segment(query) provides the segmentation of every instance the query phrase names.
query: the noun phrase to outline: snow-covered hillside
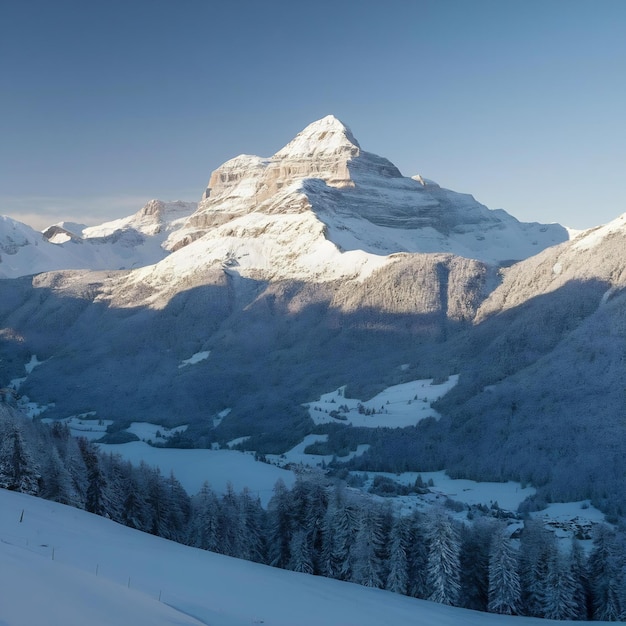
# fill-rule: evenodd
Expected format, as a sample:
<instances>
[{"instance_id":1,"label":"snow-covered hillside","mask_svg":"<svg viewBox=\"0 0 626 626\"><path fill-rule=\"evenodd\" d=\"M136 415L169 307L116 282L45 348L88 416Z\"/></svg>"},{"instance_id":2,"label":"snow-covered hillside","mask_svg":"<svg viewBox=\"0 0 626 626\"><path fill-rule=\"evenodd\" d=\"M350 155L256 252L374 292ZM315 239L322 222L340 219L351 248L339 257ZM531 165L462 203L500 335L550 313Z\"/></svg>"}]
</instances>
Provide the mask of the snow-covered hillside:
<instances>
[{"instance_id":1,"label":"snow-covered hillside","mask_svg":"<svg viewBox=\"0 0 626 626\"><path fill-rule=\"evenodd\" d=\"M0 278L12 278L49 271L67 269L108 270L133 268L155 263L164 258L169 252L164 246L164 242L171 233L182 226L186 219L197 207L196 203L175 202L167 203L152 199L137 213L129 217L89 228L79 224L64 222L51 226L42 234L21 223L6 217L0 217Z\"/></svg>"},{"instance_id":2,"label":"snow-covered hillside","mask_svg":"<svg viewBox=\"0 0 626 626\"><path fill-rule=\"evenodd\" d=\"M181 626L203 624L218 626L246 626L263 623L269 626L379 626L383 624L422 626L513 626L547 626L551 620L500 616L453 608L361 586L272 568L187 547L130 529L88 513L22 494L0 490L0 625L5 626L73 626L123 624L138 626Z\"/></svg>"}]
</instances>

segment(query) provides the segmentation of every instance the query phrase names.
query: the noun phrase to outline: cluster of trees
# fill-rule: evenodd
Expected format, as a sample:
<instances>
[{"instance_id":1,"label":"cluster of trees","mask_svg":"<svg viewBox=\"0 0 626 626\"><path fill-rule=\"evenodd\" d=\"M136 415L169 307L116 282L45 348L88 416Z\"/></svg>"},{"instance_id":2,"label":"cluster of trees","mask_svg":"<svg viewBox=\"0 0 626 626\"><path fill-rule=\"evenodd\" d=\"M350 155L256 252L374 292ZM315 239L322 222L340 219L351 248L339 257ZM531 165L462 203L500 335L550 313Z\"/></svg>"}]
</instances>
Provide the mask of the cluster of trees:
<instances>
[{"instance_id":1,"label":"cluster of trees","mask_svg":"<svg viewBox=\"0 0 626 626\"><path fill-rule=\"evenodd\" d=\"M594 619L614 621L626 619L626 540L608 526L598 526L589 556L574 542L566 551L542 524L528 520L515 539L504 521L486 515L468 524L456 521L443 509L399 515L386 503L320 475L299 478L290 490L279 480L266 510L249 490L217 494L207 485L191 498L173 476L163 477L159 471L143 465L135 467L115 456L101 454L89 440L73 438L65 426L57 423L49 427L19 418L16 413L0 411L0 487L36 495L102 515L134 528L203 549L292 570L339 579L451 605L491 612L573 620Z\"/></svg>"}]
</instances>

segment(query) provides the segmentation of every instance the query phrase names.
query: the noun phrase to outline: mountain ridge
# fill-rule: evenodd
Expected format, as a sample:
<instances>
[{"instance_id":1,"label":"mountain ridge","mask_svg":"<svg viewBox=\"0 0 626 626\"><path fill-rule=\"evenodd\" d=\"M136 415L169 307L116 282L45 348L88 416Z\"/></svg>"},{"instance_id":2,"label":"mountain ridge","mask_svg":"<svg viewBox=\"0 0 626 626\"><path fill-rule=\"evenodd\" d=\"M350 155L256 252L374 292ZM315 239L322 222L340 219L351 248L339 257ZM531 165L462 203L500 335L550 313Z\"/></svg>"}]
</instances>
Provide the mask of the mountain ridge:
<instances>
[{"instance_id":1,"label":"mountain ridge","mask_svg":"<svg viewBox=\"0 0 626 626\"><path fill-rule=\"evenodd\" d=\"M353 167L366 154L338 120L324 118L272 158L239 156L212 174L213 184L196 210L153 203L132 217L89 231L95 238L129 253L123 269L57 271L0 281L0 387L20 379L19 392L41 405L42 415L55 419L88 412L113 421L111 436L141 415L161 425L189 424L187 445L209 447L247 436L244 446L259 453L282 453L315 429L304 404L341 385L360 399L370 397L382 387L414 380L459 375L458 384L440 403L441 420L426 420L402 432L362 433L356 428L329 436L329 448L339 453L346 442L371 445L359 469L412 467L415 471L446 468L481 478L527 480L539 487L539 498L557 498L571 493L601 500L605 510L620 511L622 487L613 475L606 477L604 495L585 476L601 463L603 437L622 445L619 424L624 405L619 386L626 350L622 305L624 299L626 232L624 216L605 226L580 233L570 242L563 227L521 223L502 211L489 211L470 196L446 190L428 180L399 177L382 162L365 156L367 167ZM160 256L155 263L132 267L133 252L150 240ZM81 230L82 243L47 244L63 250L89 249ZM24 378L24 368L35 354L40 364ZM323 159L312 156L311 137L317 137ZM182 370L179 365L201 353L207 357ZM571 459L577 459L573 481L565 481Z\"/></svg>"},{"instance_id":2,"label":"mountain ridge","mask_svg":"<svg viewBox=\"0 0 626 626\"><path fill-rule=\"evenodd\" d=\"M150 266L202 238L205 248L197 252L215 264L263 273L271 265L274 277L288 278L317 279L356 276L363 272L368 275L383 262L381 258L396 253L450 253L495 264L505 264L528 257L569 237L565 228L554 224L522 223L502 210L490 211L469 195L453 192L419 176L405 178L389 159L364 151L348 127L332 115L310 124L270 158L241 155L224 163L211 174L208 187L197 206L193 203L151 201L135 215L92 227L62 223L46 229L44 239L27 227L0 223L0 277L12 277L49 270L70 269L114 270ZM316 262L314 275L308 263L296 270L292 260L276 253L276 247L291 246L325 259L320 268ZM20 232L18 247L10 231Z\"/></svg>"}]
</instances>

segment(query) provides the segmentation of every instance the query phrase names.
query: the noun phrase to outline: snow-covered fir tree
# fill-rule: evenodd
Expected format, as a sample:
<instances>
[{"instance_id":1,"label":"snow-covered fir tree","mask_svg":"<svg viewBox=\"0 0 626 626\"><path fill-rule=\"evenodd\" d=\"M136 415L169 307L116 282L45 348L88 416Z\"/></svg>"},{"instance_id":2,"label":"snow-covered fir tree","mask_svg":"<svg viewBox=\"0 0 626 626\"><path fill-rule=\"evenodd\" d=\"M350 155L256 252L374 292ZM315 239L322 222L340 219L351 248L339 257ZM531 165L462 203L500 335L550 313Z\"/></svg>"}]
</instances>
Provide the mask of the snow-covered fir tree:
<instances>
[{"instance_id":1,"label":"snow-covered fir tree","mask_svg":"<svg viewBox=\"0 0 626 626\"><path fill-rule=\"evenodd\" d=\"M519 613L521 606L521 588L518 570L518 556L513 546L508 528L504 525L492 537L489 560L488 612L515 615Z\"/></svg>"},{"instance_id":2,"label":"snow-covered fir tree","mask_svg":"<svg viewBox=\"0 0 626 626\"><path fill-rule=\"evenodd\" d=\"M487 611L489 586L489 571L490 547L493 534L496 530L494 521L490 518L479 517L471 524L461 526L461 599L463 607L481 611Z\"/></svg>"},{"instance_id":3,"label":"snow-covered fir tree","mask_svg":"<svg viewBox=\"0 0 626 626\"><path fill-rule=\"evenodd\" d=\"M392 526L389 541L389 556L388 573L385 588L396 593L407 595L409 586L409 562L408 555L410 547L410 519L406 516L396 516Z\"/></svg>"},{"instance_id":4,"label":"snow-covered fir tree","mask_svg":"<svg viewBox=\"0 0 626 626\"><path fill-rule=\"evenodd\" d=\"M618 540L615 532L606 525L601 525L595 529L593 540L593 548L589 557L589 573L592 596L592 614L594 620L615 621L622 619L622 612L620 586L626 556L622 544Z\"/></svg>"},{"instance_id":5,"label":"snow-covered fir tree","mask_svg":"<svg viewBox=\"0 0 626 626\"><path fill-rule=\"evenodd\" d=\"M572 564L569 554L561 553L558 549L549 563L548 570L546 597L544 615L546 619L563 620L573 620L577 618L577 607L575 593L576 587L572 570Z\"/></svg>"},{"instance_id":6,"label":"snow-covered fir tree","mask_svg":"<svg viewBox=\"0 0 626 626\"><path fill-rule=\"evenodd\" d=\"M539 617L545 617L547 598L549 565L556 555L557 549L556 540L553 534L544 527L538 520L526 520L520 539L520 578L522 586L522 611L524 615Z\"/></svg>"},{"instance_id":7,"label":"snow-covered fir tree","mask_svg":"<svg viewBox=\"0 0 626 626\"><path fill-rule=\"evenodd\" d=\"M427 567L427 578L429 590L429 599L435 602L456 606L459 600L460 586L460 541L459 534L448 515L441 510L435 510L427 516L428 525L426 531L426 538L428 554Z\"/></svg>"},{"instance_id":8,"label":"snow-covered fir tree","mask_svg":"<svg viewBox=\"0 0 626 626\"><path fill-rule=\"evenodd\" d=\"M38 466L24 440L23 430L27 429L27 423L11 418L0 421L0 487L33 495L37 495L39 491L41 474Z\"/></svg>"},{"instance_id":9,"label":"snow-covered fir tree","mask_svg":"<svg viewBox=\"0 0 626 626\"><path fill-rule=\"evenodd\" d=\"M352 556L353 567L352 580L364 586L382 588L386 578L386 567L385 548L387 541L385 525L384 512L381 507L369 502L364 502L359 510L358 528L352 549Z\"/></svg>"}]
</instances>

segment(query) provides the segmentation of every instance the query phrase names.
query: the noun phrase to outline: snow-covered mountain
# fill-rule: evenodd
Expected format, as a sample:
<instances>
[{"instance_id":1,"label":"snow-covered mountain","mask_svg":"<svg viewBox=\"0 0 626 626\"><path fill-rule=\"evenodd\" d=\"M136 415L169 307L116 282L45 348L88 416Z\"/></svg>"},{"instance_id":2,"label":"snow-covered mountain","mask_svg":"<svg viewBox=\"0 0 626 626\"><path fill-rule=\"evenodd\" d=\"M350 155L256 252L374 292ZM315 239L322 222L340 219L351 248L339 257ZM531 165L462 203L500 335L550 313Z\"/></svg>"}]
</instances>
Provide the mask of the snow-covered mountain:
<instances>
[{"instance_id":1,"label":"snow-covered mountain","mask_svg":"<svg viewBox=\"0 0 626 626\"><path fill-rule=\"evenodd\" d=\"M273 279L289 278L318 280L367 275L389 261L389 255L400 253L447 253L497 264L525 258L568 238L567 231L559 225L522 224L502 210L492 212L468 195L450 191L420 177L405 178L389 160L363 150L349 129L335 117L329 116L309 125L283 148L270 158L242 155L229 161L213 172L200 204L185 226L170 237L168 247L175 250L198 239L202 242L166 262L161 268L197 269L199 257L202 263L220 263L241 273Z\"/></svg>"},{"instance_id":2,"label":"snow-covered mountain","mask_svg":"<svg viewBox=\"0 0 626 626\"><path fill-rule=\"evenodd\" d=\"M311 124L271 158L242 155L230 160L214 171L199 206L193 203L151 201L135 215L94 227L62 223L47 228L43 238L27 227L6 218L0 228L0 276L11 277L60 269L106 270L142 267L160 262L167 255L201 238L201 242L155 270L168 276L172 270L188 274L196 272L200 266L222 265L269 278L331 279L346 276L365 276L389 261L389 254L443 252L496 264L521 260L568 238L567 230L556 224L521 223L502 210L491 211L468 195L451 191L419 176L405 178L389 160L363 150L349 129L335 117L328 116Z\"/></svg>"},{"instance_id":3,"label":"snow-covered mountain","mask_svg":"<svg viewBox=\"0 0 626 626\"><path fill-rule=\"evenodd\" d=\"M168 236L183 225L186 219L197 207L197 203L175 202L166 203L153 199L134 215L93 227L64 222L49 227L41 234L26 225L6 217L0 217L0 278L12 278L49 271L68 269L108 270L138 267L158 262L169 253L164 243Z\"/></svg>"},{"instance_id":4,"label":"snow-covered mountain","mask_svg":"<svg viewBox=\"0 0 626 626\"><path fill-rule=\"evenodd\" d=\"M239 156L216 170L199 205L151 203L134 216L91 229L64 223L46 231L50 241L5 220L1 269L21 254L80 251L83 265L50 265L80 269L31 275L39 265L14 265L15 280L0 281L0 387L11 385L40 405L43 417L54 419L91 412L112 422L109 434L112 440L134 420L187 428L180 444L207 447L246 437L244 445L262 454L285 452L313 431L315 425L303 405L340 386L365 401L387 386L419 379L458 377L458 385L435 406L441 419L426 419L410 430L363 435L355 428L329 434L328 455L368 443L370 450L356 461L364 469L454 470L458 476L491 480L513 479L537 485L539 498L590 499L620 515L621 482L625 442L618 421L623 412L625 218L568 239L567 231L559 225L522 224L502 211L490 211L469 196L448 191L421 177L405 178L388 160L363 151L348 128L331 116L313 123L271 158ZM603 476L602 444L608 437L615 449L615 475Z\"/></svg>"}]
</instances>

